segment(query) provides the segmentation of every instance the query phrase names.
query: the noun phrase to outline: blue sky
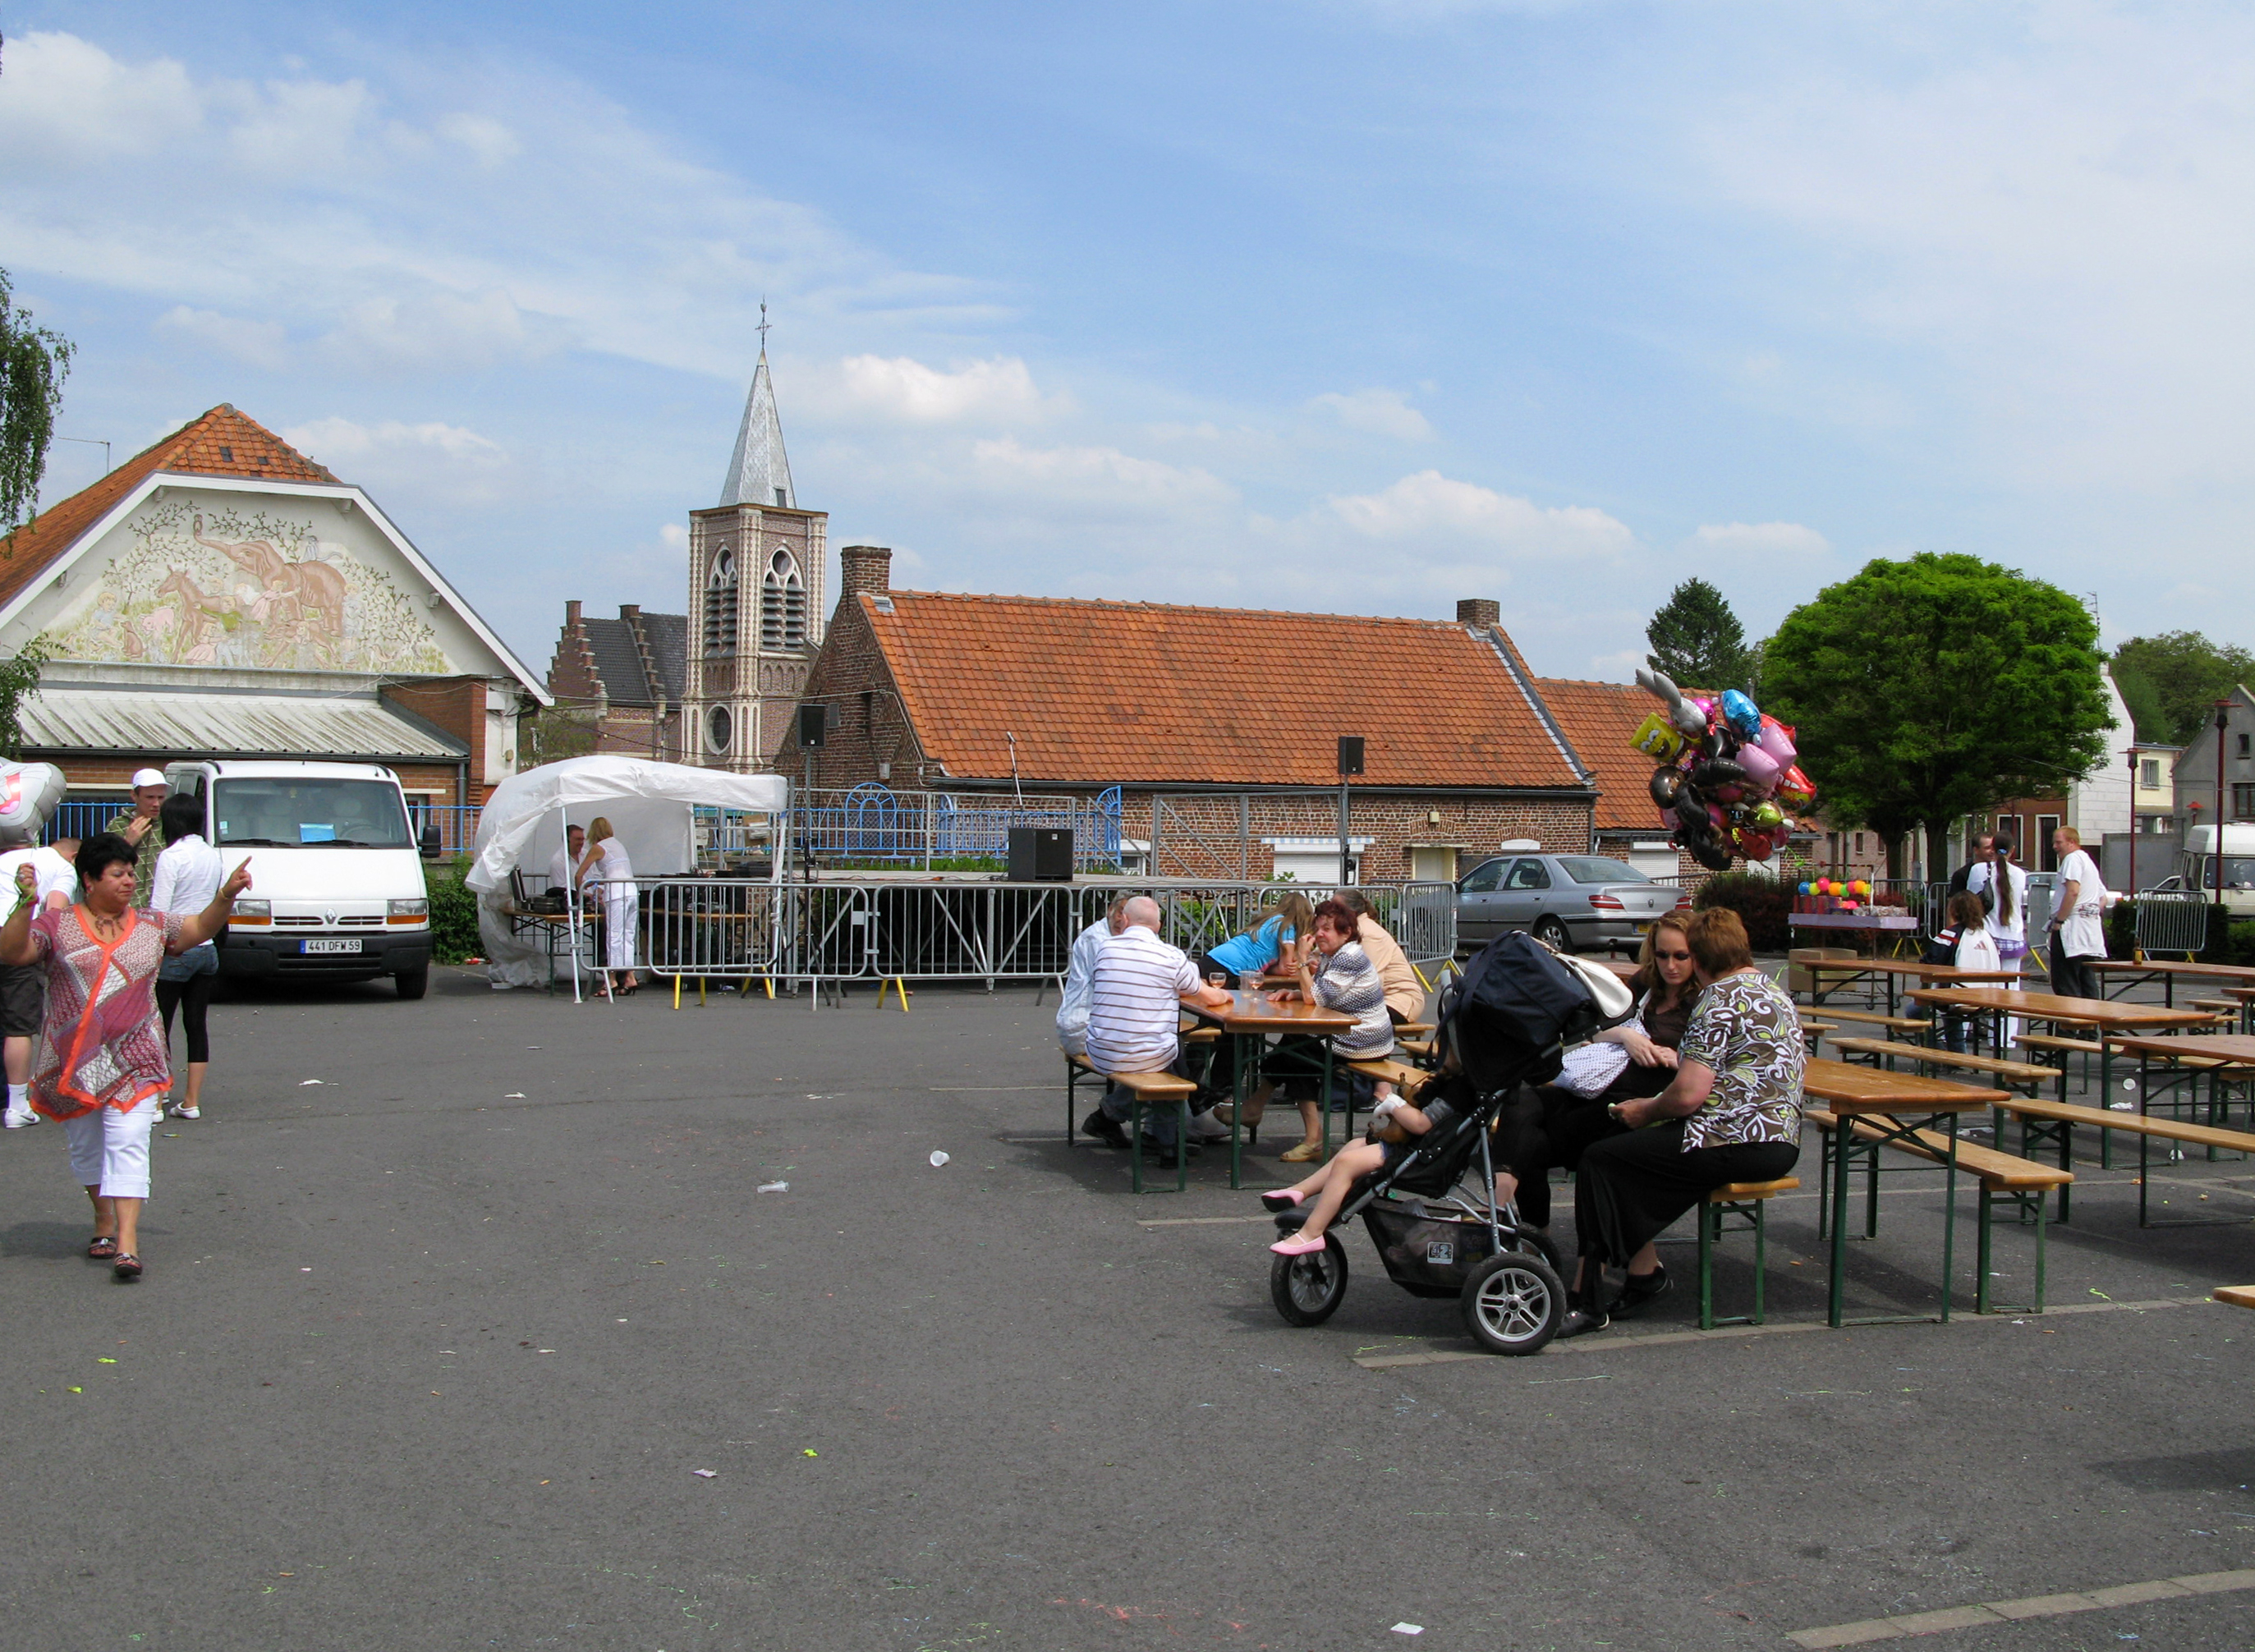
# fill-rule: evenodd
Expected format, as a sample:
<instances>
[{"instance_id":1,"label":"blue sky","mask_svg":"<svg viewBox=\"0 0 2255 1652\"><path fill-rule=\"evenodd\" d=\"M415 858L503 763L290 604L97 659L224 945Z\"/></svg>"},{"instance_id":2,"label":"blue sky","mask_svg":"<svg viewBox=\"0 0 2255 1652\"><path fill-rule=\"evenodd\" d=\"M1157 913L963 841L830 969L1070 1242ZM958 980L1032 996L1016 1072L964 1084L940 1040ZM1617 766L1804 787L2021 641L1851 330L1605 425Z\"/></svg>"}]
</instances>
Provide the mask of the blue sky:
<instances>
[{"instance_id":1,"label":"blue sky","mask_svg":"<svg viewBox=\"0 0 2255 1652\"><path fill-rule=\"evenodd\" d=\"M61 430L134 449L215 401L231 401L370 491L540 671L566 598L681 608L685 512L716 500L769 299L776 379L801 503L831 511L832 543L889 543L901 586L1446 616L1459 595L1493 595L1538 670L1623 679L1650 610L1689 572L1721 584L1755 634L1870 556L1967 550L2090 594L2111 637L2184 626L2253 643L2255 482L2255 21L2226 6L1278 3L1231 6L437 6L26 4L0 15L0 257L25 303L81 344ZM98 475L100 449L60 445L50 499Z\"/></svg>"}]
</instances>

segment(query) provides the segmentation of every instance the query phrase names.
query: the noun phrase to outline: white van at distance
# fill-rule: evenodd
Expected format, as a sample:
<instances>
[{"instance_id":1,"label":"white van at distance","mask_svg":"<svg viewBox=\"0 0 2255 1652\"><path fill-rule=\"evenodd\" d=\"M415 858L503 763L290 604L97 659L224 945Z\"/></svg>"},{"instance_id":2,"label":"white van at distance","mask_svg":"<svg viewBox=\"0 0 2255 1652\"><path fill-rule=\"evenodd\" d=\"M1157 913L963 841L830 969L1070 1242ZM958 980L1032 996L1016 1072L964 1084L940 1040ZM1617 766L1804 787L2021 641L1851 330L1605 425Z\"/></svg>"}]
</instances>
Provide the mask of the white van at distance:
<instances>
[{"instance_id":1,"label":"white van at distance","mask_svg":"<svg viewBox=\"0 0 2255 1652\"><path fill-rule=\"evenodd\" d=\"M204 805L207 840L218 849L228 871L247 857L253 882L219 941L221 974L238 979L294 978L350 981L392 975L401 998L420 999L427 989L432 948L425 875L397 777L381 765L318 762L214 760L169 764L165 774L172 791L194 796Z\"/></svg>"}]
</instances>

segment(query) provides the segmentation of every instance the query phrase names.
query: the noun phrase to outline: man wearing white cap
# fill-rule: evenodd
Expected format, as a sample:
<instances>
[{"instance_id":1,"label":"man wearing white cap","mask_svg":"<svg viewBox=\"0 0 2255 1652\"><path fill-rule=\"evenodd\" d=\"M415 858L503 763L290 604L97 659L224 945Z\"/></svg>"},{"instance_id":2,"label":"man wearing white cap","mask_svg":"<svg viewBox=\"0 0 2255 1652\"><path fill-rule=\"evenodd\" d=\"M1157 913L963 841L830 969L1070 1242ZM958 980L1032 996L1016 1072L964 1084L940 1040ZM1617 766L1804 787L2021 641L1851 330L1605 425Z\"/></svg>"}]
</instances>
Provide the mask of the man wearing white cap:
<instances>
[{"instance_id":1,"label":"man wearing white cap","mask_svg":"<svg viewBox=\"0 0 2255 1652\"><path fill-rule=\"evenodd\" d=\"M137 885L132 901L135 907L147 909L154 886L156 862L165 846L158 815L170 791L163 773L153 768L142 768L131 777L132 808L111 819L104 830L124 837L137 850L136 875Z\"/></svg>"}]
</instances>

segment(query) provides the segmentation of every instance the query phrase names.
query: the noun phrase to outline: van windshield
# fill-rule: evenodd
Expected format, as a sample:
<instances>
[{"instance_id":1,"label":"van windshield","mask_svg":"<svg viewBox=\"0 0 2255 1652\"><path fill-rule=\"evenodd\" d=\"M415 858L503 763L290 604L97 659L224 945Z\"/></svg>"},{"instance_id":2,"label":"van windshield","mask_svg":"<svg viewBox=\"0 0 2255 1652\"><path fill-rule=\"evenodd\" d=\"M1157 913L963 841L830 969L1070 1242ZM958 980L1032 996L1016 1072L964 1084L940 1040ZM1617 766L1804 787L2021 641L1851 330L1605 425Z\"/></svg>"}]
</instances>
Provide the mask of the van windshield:
<instances>
[{"instance_id":1,"label":"van windshield","mask_svg":"<svg viewBox=\"0 0 2255 1652\"><path fill-rule=\"evenodd\" d=\"M215 784L214 814L217 846L411 848L414 847L398 788L385 781L320 777L270 778L221 779Z\"/></svg>"},{"instance_id":2,"label":"van windshield","mask_svg":"<svg viewBox=\"0 0 2255 1652\"><path fill-rule=\"evenodd\" d=\"M2247 889L2255 887L2255 857L2226 854L2223 860L2223 882L2227 889ZM2196 856L2198 869L2197 887L2205 890L2215 888L2216 858L2211 855Z\"/></svg>"}]
</instances>

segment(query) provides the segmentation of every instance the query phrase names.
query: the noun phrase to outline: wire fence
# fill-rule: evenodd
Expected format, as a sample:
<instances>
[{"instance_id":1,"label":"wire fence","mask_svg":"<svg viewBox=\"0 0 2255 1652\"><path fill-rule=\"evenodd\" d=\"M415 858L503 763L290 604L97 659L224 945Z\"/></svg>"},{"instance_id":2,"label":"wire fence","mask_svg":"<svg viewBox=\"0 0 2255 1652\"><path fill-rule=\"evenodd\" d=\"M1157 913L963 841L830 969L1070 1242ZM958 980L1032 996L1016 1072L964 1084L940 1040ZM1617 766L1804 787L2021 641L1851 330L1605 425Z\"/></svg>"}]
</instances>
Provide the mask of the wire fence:
<instances>
[{"instance_id":1,"label":"wire fence","mask_svg":"<svg viewBox=\"0 0 2255 1652\"><path fill-rule=\"evenodd\" d=\"M601 928L610 913L635 926L634 967L666 976L798 981L999 981L1058 977L1065 972L1073 942L1122 889L1151 895L1161 905L1163 937L1193 956L1252 926L1279 891L1272 883L1170 882L1158 884L858 882L782 882L754 879L637 877L631 920L622 902L593 903L581 934L581 968L594 967L607 953ZM1456 939L1454 886L1442 882L1359 886L1411 960L1430 978L1453 957ZM1333 891L1294 885L1318 901Z\"/></svg>"},{"instance_id":2,"label":"wire fence","mask_svg":"<svg viewBox=\"0 0 2255 1652\"><path fill-rule=\"evenodd\" d=\"M789 833L790 853L829 865L921 866L1007 861L1010 831L1016 826L1071 831L1076 872L1119 871L1121 863L1121 791L1115 786L1092 798L1062 795L995 798L929 791L897 791L872 781L845 791L794 790Z\"/></svg>"}]
</instances>

